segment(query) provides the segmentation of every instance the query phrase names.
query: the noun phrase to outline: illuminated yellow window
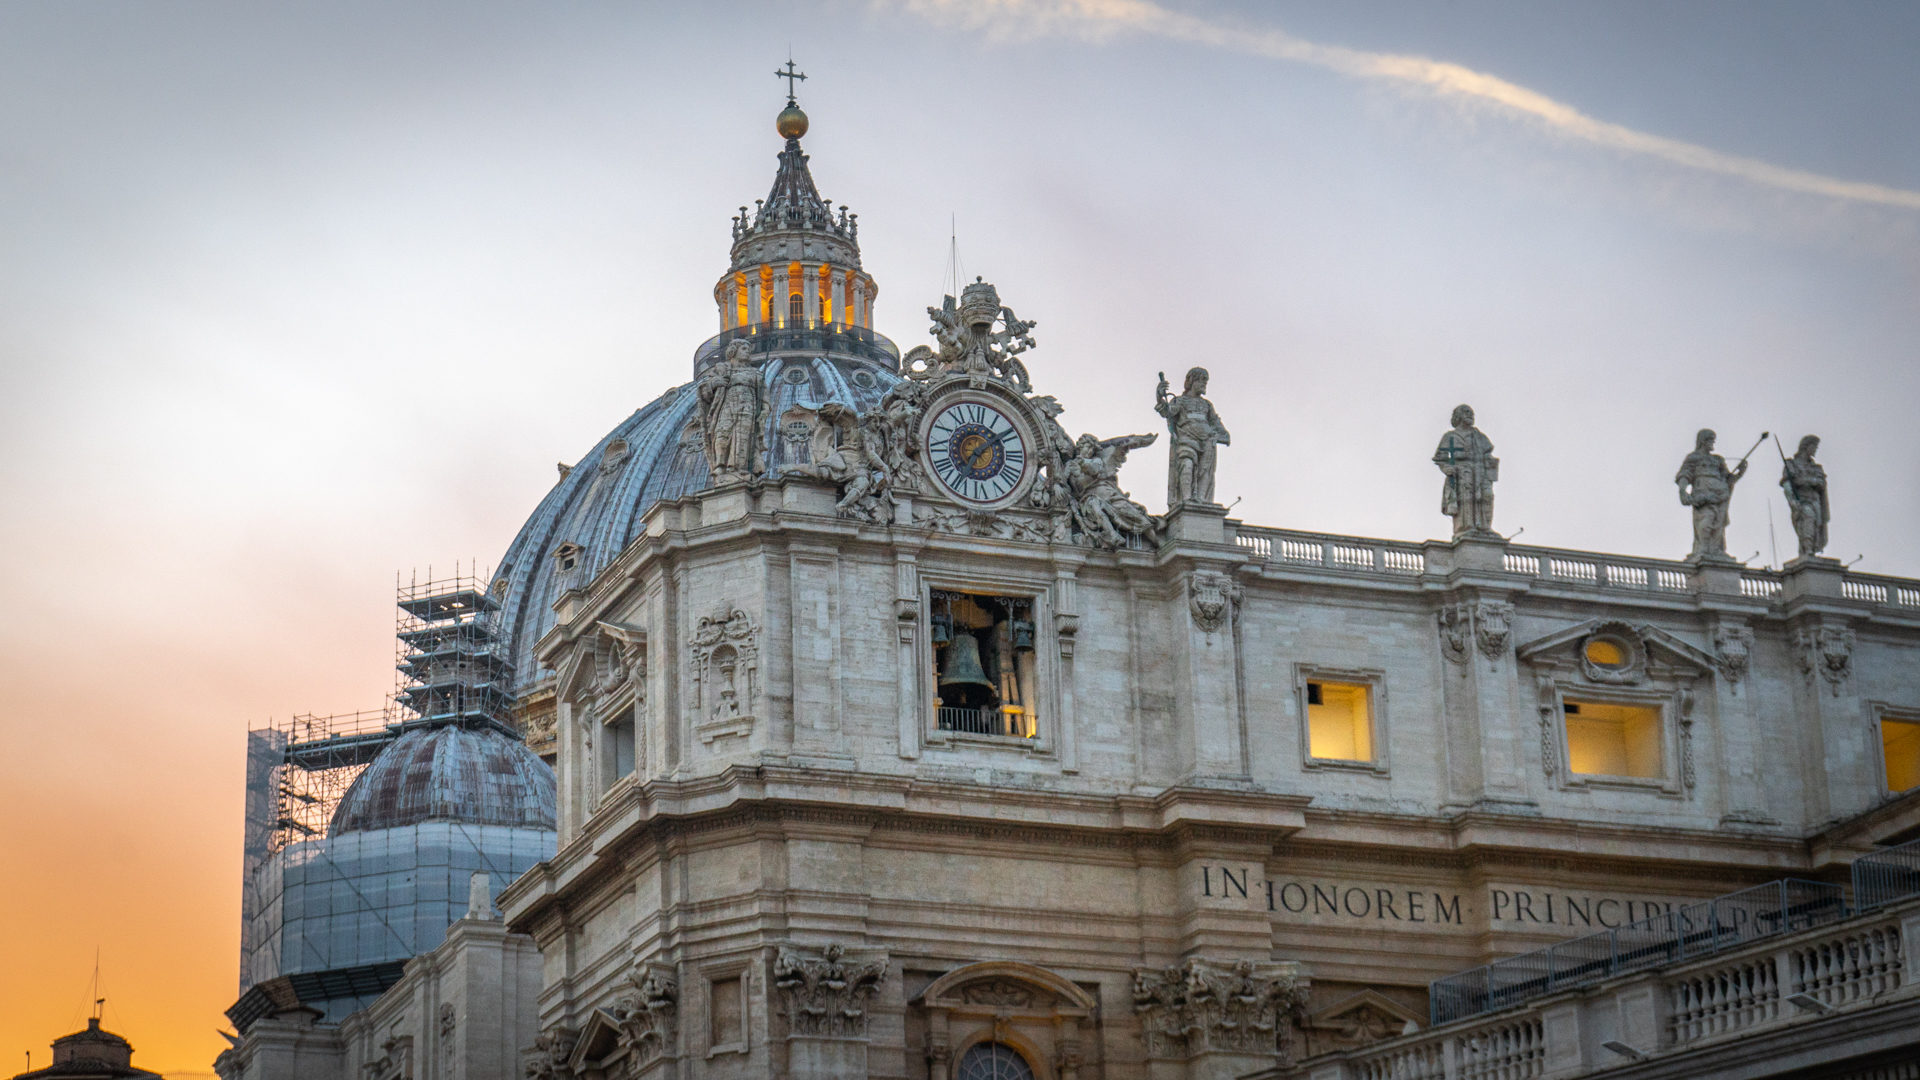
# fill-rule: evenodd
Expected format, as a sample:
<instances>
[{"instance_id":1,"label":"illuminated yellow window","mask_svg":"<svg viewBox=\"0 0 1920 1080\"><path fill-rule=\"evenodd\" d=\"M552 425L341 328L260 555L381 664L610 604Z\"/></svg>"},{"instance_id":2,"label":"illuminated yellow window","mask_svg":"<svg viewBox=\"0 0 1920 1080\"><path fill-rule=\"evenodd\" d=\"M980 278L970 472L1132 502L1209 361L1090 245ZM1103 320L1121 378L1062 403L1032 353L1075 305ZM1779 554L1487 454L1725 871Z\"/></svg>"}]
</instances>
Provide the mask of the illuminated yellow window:
<instances>
[{"instance_id":1,"label":"illuminated yellow window","mask_svg":"<svg viewBox=\"0 0 1920 1080\"><path fill-rule=\"evenodd\" d=\"M1881 722L1882 748L1888 791L1901 792L1920 786L1920 721L1883 718Z\"/></svg>"},{"instance_id":2,"label":"illuminated yellow window","mask_svg":"<svg viewBox=\"0 0 1920 1080\"><path fill-rule=\"evenodd\" d=\"M1574 774L1651 778L1662 776L1662 719L1659 707L1575 701L1566 701L1564 707L1569 767Z\"/></svg>"},{"instance_id":3,"label":"illuminated yellow window","mask_svg":"<svg viewBox=\"0 0 1920 1080\"><path fill-rule=\"evenodd\" d=\"M819 305L821 313L821 320L823 324L829 324L833 322L834 315L832 299L832 272L830 267L824 264L820 267L819 276Z\"/></svg>"},{"instance_id":4,"label":"illuminated yellow window","mask_svg":"<svg viewBox=\"0 0 1920 1080\"><path fill-rule=\"evenodd\" d=\"M1368 685L1309 680L1307 684L1307 713L1309 754L1311 758L1351 761L1373 761L1373 736L1371 722L1370 689Z\"/></svg>"},{"instance_id":5,"label":"illuminated yellow window","mask_svg":"<svg viewBox=\"0 0 1920 1080\"><path fill-rule=\"evenodd\" d=\"M1618 643L1603 638L1596 638L1587 643L1585 652L1588 660L1601 667L1614 668L1626 666L1628 659L1627 653Z\"/></svg>"}]
</instances>

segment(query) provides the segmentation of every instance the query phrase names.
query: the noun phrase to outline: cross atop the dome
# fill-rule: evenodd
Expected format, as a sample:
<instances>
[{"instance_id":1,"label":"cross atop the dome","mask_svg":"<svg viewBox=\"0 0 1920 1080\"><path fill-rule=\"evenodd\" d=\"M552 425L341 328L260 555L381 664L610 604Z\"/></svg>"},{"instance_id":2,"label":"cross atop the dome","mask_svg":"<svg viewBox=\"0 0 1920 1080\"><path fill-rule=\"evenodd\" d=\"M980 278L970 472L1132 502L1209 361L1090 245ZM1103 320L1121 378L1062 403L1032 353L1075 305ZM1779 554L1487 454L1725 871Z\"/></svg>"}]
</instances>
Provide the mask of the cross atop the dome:
<instances>
[{"instance_id":1,"label":"cross atop the dome","mask_svg":"<svg viewBox=\"0 0 1920 1080\"><path fill-rule=\"evenodd\" d=\"M785 70L775 70L776 77L787 79L789 83L789 104L795 104L795 88L797 81L803 81L808 77L803 73L795 71L795 63L790 57L785 66Z\"/></svg>"}]
</instances>

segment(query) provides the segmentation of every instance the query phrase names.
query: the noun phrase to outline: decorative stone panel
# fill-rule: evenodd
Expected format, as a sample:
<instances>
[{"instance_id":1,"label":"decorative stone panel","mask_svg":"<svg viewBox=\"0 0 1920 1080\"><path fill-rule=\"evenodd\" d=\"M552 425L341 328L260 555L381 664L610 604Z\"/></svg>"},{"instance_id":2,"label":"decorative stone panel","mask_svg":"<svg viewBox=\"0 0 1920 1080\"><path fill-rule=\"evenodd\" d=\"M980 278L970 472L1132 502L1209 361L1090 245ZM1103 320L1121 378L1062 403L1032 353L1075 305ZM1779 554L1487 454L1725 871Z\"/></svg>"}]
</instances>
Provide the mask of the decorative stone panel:
<instances>
[{"instance_id":1,"label":"decorative stone panel","mask_svg":"<svg viewBox=\"0 0 1920 1080\"><path fill-rule=\"evenodd\" d=\"M803 1036L864 1037L868 1026L868 1005L888 971L885 955L857 959L848 955L843 947L835 942L818 952L782 945L774 961L773 984L779 994L790 1033Z\"/></svg>"},{"instance_id":2,"label":"decorative stone panel","mask_svg":"<svg viewBox=\"0 0 1920 1080\"><path fill-rule=\"evenodd\" d=\"M1134 999L1149 1057L1181 1060L1212 1051L1275 1057L1291 1061L1295 1023L1303 1020L1309 984L1292 963L1240 961L1229 965L1195 958L1170 968L1137 970L1134 975Z\"/></svg>"},{"instance_id":3,"label":"decorative stone panel","mask_svg":"<svg viewBox=\"0 0 1920 1080\"><path fill-rule=\"evenodd\" d=\"M691 642L693 727L696 736L708 745L720 738L747 735L752 731L758 697L758 628L743 610L729 607L699 620Z\"/></svg>"}]
</instances>

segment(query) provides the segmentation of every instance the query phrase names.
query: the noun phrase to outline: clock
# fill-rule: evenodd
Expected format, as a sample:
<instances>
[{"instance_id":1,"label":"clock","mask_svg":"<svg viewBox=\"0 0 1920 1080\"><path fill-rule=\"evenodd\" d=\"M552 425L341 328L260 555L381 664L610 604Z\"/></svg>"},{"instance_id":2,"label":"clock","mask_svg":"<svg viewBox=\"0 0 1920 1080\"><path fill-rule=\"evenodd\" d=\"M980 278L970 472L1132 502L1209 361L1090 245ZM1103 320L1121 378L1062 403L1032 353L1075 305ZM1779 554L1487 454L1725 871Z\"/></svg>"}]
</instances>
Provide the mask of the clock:
<instances>
[{"instance_id":1,"label":"clock","mask_svg":"<svg viewBox=\"0 0 1920 1080\"><path fill-rule=\"evenodd\" d=\"M985 509L1011 502L1032 475L1030 441L1022 425L995 403L970 397L934 407L923 430L923 462L940 487L958 502Z\"/></svg>"}]
</instances>

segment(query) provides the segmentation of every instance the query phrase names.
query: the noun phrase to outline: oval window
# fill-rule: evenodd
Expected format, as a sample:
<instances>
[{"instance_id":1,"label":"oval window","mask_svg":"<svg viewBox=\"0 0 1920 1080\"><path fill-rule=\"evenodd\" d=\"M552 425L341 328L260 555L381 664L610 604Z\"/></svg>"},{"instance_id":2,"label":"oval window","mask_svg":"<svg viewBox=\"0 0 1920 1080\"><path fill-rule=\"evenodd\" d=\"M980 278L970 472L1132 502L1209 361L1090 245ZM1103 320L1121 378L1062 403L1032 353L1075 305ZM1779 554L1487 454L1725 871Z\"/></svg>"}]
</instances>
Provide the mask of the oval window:
<instances>
[{"instance_id":1,"label":"oval window","mask_svg":"<svg viewBox=\"0 0 1920 1080\"><path fill-rule=\"evenodd\" d=\"M1603 638L1589 640L1585 647L1585 657L1591 663L1597 666L1607 668L1619 668L1628 665L1629 655L1626 649L1618 642Z\"/></svg>"}]
</instances>

